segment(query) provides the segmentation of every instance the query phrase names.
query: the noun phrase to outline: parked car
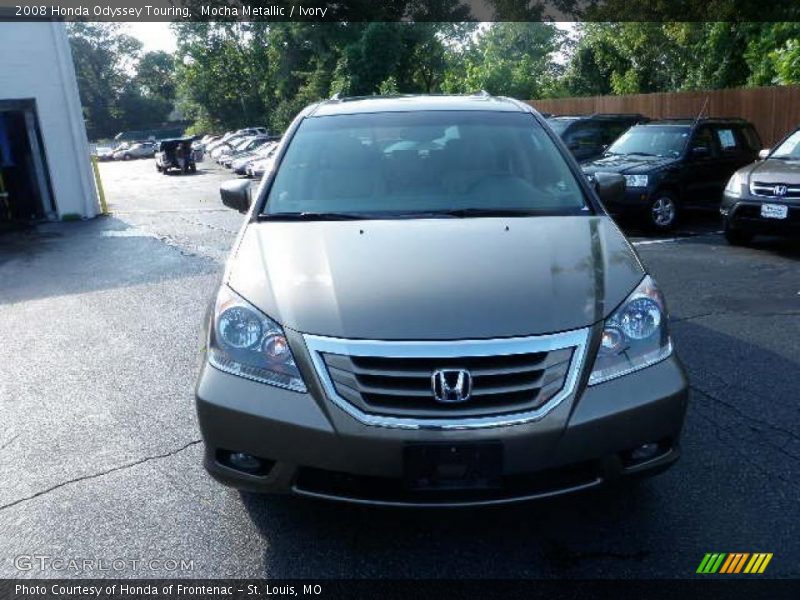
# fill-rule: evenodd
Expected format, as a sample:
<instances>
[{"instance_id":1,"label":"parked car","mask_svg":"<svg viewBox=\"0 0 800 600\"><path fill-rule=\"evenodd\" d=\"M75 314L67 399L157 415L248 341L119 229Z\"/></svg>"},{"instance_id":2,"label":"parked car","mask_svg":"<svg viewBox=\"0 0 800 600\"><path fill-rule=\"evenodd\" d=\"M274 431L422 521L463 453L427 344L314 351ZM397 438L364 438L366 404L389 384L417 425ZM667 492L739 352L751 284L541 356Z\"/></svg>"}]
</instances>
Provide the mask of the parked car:
<instances>
[{"instance_id":1,"label":"parked car","mask_svg":"<svg viewBox=\"0 0 800 600\"><path fill-rule=\"evenodd\" d=\"M620 175L599 175L593 188L542 118L524 102L487 96L429 96L331 100L308 107L292 123L275 165L251 202L251 182L239 179L222 184L222 203L248 214L207 319L207 339L195 395L207 470L222 483L253 490L386 505L458 505L503 503L556 495L663 470L677 459L679 435L686 410L687 381L670 339L665 304L657 285L597 198L624 185Z\"/></svg>"},{"instance_id":2,"label":"parked car","mask_svg":"<svg viewBox=\"0 0 800 600\"><path fill-rule=\"evenodd\" d=\"M231 151L226 153L224 152L218 159L219 163L224 166L230 168L234 159L241 156L248 154L269 143L270 139L266 136L258 136L251 139L246 143L240 145Z\"/></svg>"},{"instance_id":3,"label":"parked car","mask_svg":"<svg viewBox=\"0 0 800 600\"><path fill-rule=\"evenodd\" d=\"M151 142L139 142L119 148L113 153L112 158L115 160L128 160L140 158L149 158L154 156L155 152L155 145Z\"/></svg>"},{"instance_id":4,"label":"parked car","mask_svg":"<svg viewBox=\"0 0 800 600\"><path fill-rule=\"evenodd\" d=\"M166 175L173 170L177 170L185 174L196 172L196 154L192 147L192 143L195 138L189 137L162 140L159 144L158 149L155 155L155 161L156 169Z\"/></svg>"},{"instance_id":5,"label":"parked car","mask_svg":"<svg viewBox=\"0 0 800 600\"><path fill-rule=\"evenodd\" d=\"M238 156L231 161L230 168L237 174L242 175L246 174L248 165L252 163L271 156L274 152L277 146L277 142L271 141L264 144L252 151Z\"/></svg>"},{"instance_id":6,"label":"parked car","mask_svg":"<svg viewBox=\"0 0 800 600\"><path fill-rule=\"evenodd\" d=\"M258 139L262 144L261 140L267 140L266 136L245 136L247 137L237 139L232 143L224 145L221 150L217 153L216 160L219 164L223 164L223 160L232 155L235 154L246 152L249 147L255 148L259 145L253 143Z\"/></svg>"},{"instance_id":7,"label":"parked car","mask_svg":"<svg viewBox=\"0 0 800 600\"><path fill-rule=\"evenodd\" d=\"M267 136L268 132L267 128L263 127L247 127L249 128L244 128L237 131L237 134L252 136L261 136L259 135Z\"/></svg>"},{"instance_id":8,"label":"parked car","mask_svg":"<svg viewBox=\"0 0 800 600\"><path fill-rule=\"evenodd\" d=\"M656 230L667 230L675 226L683 209L719 209L723 189L734 171L756 159L761 143L753 124L741 119L702 118L662 120L632 127L607 149L601 158L583 164L583 171L589 175L599 172L623 173L628 191L619 199L607 203L606 208L613 214L623 216L629 215L641 219Z\"/></svg>"},{"instance_id":9,"label":"parked car","mask_svg":"<svg viewBox=\"0 0 800 600\"><path fill-rule=\"evenodd\" d=\"M100 161L106 161L113 160L114 150L113 148L105 146L97 146L94 151L94 156Z\"/></svg>"},{"instance_id":10,"label":"parked car","mask_svg":"<svg viewBox=\"0 0 800 600\"><path fill-rule=\"evenodd\" d=\"M261 158L251 162L246 166L245 171L246 176L250 178L261 179L267 171L268 172L274 164L274 155L266 158Z\"/></svg>"},{"instance_id":11,"label":"parked car","mask_svg":"<svg viewBox=\"0 0 800 600\"><path fill-rule=\"evenodd\" d=\"M217 160L224 154L229 153L235 149L238 146L253 138L253 136L242 136L236 135L231 137L226 141L218 145L215 145L213 149L210 150L208 154L212 159Z\"/></svg>"},{"instance_id":12,"label":"parked car","mask_svg":"<svg viewBox=\"0 0 800 600\"><path fill-rule=\"evenodd\" d=\"M613 114L596 113L588 116L552 116L548 119L548 123L561 138L579 162L593 159L601 156L606 149L623 133L633 125L650 121L647 117L640 114Z\"/></svg>"},{"instance_id":13,"label":"parked car","mask_svg":"<svg viewBox=\"0 0 800 600\"><path fill-rule=\"evenodd\" d=\"M757 234L775 234L789 236L800 236L800 127L783 139L771 150L762 150L759 154L760 161L749 165L735 172L725 187L721 209L725 236L729 243L736 245L748 244Z\"/></svg>"},{"instance_id":14,"label":"parked car","mask_svg":"<svg viewBox=\"0 0 800 600\"><path fill-rule=\"evenodd\" d=\"M219 146L228 142L232 137L237 136L236 132L227 132L219 138L208 143L205 150L209 153ZM243 137L242 135L238 137Z\"/></svg>"}]
</instances>

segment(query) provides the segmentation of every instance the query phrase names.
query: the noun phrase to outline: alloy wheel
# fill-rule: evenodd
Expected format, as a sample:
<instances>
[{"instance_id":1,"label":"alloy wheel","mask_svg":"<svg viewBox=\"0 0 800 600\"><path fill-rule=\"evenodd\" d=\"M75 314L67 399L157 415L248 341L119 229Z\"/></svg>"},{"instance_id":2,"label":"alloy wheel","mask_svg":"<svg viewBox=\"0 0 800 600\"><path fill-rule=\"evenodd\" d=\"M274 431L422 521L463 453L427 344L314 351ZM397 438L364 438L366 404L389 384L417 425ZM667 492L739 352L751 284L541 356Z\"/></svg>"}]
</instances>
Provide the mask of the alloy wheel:
<instances>
[{"instance_id":1,"label":"alloy wheel","mask_svg":"<svg viewBox=\"0 0 800 600\"><path fill-rule=\"evenodd\" d=\"M653 224L659 228L664 229L671 227L675 221L677 209L674 200L668 196L660 196L653 201L651 208L651 217Z\"/></svg>"}]
</instances>

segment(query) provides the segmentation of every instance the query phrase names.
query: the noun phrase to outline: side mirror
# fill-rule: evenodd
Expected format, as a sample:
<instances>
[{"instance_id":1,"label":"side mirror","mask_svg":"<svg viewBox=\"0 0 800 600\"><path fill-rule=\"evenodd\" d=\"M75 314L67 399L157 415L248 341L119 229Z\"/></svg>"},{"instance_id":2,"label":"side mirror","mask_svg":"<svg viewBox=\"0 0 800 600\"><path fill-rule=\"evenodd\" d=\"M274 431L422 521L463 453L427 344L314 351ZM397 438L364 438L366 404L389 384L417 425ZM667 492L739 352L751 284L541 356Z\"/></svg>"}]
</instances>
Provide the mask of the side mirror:
<instances>
[{"instance_id":1,"label":"side mirror","mask_svg":"<svg viewBox=\"0 0 800 600\"><path fill-rule=\"evenodd\" d=\"M697 159L702 158L706 158L710 156L710 149L705 146L694 146L691 152L693 157Z\"/></svg>"},{"instance_id":2,"label":"side mirror","mask_svg":"<svg viewBox=\"0 0 800 600\"><path fill-rule=\"evenodd\" d=\"M761 149L758 153L758 158L761 160L765 160L769 155L771 151L769 148Z\"/></svg>"},{"instance_id":3,"label":"side mirror","mask_svg":"<svg viewBox=\"0 0 800 600\"><path fill-rule=\"evenodd\" d=\"M612 202L616 200L620 200L625 193L626 186L624 177L618 173L598 172L594 174L595 190L602 202Z\"/></svg>"},{"instance_id":4,"label":"side mirror","mask_svg":"<svg viewBox=\"0 0 800 600\"><path fill-rule=\"evenodd\" d=\"M251 204L250 185L250 180L236 180L224 182L220 187L220 192L222 203L226 206L242 213L246 213Z\"/></svg>"}]
</instances>

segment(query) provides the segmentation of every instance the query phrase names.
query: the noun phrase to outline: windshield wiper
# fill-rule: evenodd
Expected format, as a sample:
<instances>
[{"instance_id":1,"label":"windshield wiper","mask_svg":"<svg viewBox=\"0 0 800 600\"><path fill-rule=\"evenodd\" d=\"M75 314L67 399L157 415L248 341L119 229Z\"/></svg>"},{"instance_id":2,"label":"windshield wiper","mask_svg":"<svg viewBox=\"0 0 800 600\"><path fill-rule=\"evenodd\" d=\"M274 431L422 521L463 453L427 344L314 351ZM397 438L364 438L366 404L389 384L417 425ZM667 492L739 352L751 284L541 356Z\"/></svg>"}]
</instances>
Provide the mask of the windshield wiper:
<instances>
[{"instance_id":1,"label":"windshield wiper","mask_svg":"<svg viewBox=\"0 0 800 600\"><path fill-rule=\"evenodd\" d=\"M627 155L630 156L658 156L658 155L650 153L642 152L628 152Z\"/></svg>"},{"instance_id":2,"label":"windshield wiper","mask_svg":"<svg viewBox=\"0 0 800 600\"><path fill-rule=\"evenodd\" d=\"M287 212L283 213L271 213L261 214L260 218L267 220L286 221L314 221L337 220L361 220L374 218L374 215L368 213L346 212L321 212L305 211L303 212L291 213Z\"/></svg>"}]
</instances>

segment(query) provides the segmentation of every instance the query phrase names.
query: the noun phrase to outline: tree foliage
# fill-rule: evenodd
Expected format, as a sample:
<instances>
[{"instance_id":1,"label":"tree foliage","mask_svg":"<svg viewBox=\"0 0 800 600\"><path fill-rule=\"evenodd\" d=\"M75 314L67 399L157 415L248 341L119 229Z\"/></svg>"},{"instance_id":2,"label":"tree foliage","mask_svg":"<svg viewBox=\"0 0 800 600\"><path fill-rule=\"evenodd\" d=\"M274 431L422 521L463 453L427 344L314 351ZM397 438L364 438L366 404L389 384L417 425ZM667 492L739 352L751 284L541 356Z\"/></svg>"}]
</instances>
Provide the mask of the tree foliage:
<instances>
[{"instance_id":1,"label":"tree foliage","mask_svg":"<svg viewBox=\"0 0 800 600\"><path fill-rule=\"evenodd\" d=\"M158 126L166 120L175 103L175 90L173 60L171 56L162 52L141 53L142 42L125 33L123 25L116 23L90 23L76 22L68 25L68 33L88 135L92 139L110 137L124 129L140 129Z\"/></svg>"},{"instance_id":2,"label":"tree foliage","mask_svg":"<svg viewBox=\"0 0 800 600\"><path fill-rule=\"evenodd\" d=\"M586 4L595 19L625 7L643 20L622 22L596 21L579 24L572 36L542 18L542 1L486 0L490 10L525 21L482 24L466 21L465 5L459 0L399 0L387 3L364 0L360 4L344 3L335 6L339 22L183 22L172 24L179 46L174 56L162 52L142 54L138 41L126 35L120 25L79 23L70 25L70 36L90 135L103 135L164 119L176 102L196 132L225 130L250 125L265 125L280 132L304 106L337 93L344 95L427 93L470 93L480 90L525 99L573 95L603 95L800 83L800 23L740 22L648 22L645 18L669 5L670 9L726 17L729 1L713 0L701 6L686 0L609 0L598 4L555 0L566 11ZM361 21L347 20L349 10L357 10Z\"/></svg>"},{"instance_id":3,"label":"tree foliage","mask_svg":"<svg viewBox=\"0 0 800 600\"><path fill-rule=\"evenodd\" d=\"M589 23L581 26L581 37L565 75L564 84L572 95L618 94L800 83L798 41L800 37L800 23L687 22L679 23L626 22L622 23Z\"/></svg>"}]
</instances>

